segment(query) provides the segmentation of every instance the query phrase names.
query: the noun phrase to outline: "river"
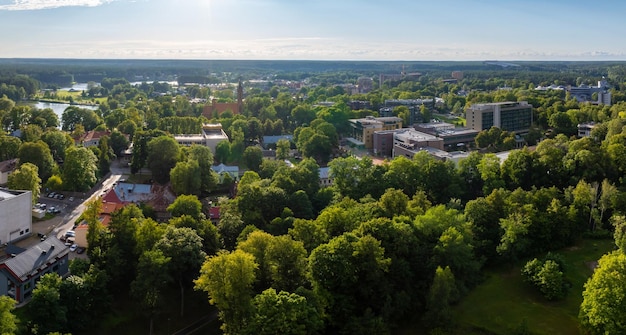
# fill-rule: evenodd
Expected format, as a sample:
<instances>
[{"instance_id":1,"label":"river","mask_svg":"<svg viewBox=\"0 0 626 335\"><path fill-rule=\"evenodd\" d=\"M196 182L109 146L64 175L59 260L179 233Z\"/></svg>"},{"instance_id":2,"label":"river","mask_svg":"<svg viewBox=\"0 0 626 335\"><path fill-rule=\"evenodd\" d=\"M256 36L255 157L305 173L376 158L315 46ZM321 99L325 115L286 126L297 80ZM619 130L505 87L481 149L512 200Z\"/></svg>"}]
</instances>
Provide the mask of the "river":
<instances>
[{"instance_id":1,"label":"river","mask_svg":"<svg viewBox=\"0 0 626 335\"><path fill-rule=\"evenodd\" d=\"M47 102L37 101L30 104L35 108L42 109L49 108L53 110L59 119L59 123L61 123L63 113L67 107L71 104L67 103ZM99 106L87 105L75 105L73 106L86 109L97 110Z\"/></svg>"}]
</instances>

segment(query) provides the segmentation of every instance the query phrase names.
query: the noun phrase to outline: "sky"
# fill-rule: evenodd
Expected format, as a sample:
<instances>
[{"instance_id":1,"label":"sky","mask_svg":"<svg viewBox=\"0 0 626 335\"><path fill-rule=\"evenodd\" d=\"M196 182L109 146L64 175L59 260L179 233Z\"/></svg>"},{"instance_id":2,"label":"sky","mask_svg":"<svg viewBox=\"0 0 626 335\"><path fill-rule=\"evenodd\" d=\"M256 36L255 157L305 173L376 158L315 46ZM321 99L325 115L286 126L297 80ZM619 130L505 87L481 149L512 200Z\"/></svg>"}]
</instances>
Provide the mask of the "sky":
<instances>
[{"instance_id":1,"label":"sky","mask_svg":"<svg viewBox=\"0 0 626 335\"><path fill-rule=\"evenodd\" d=\"M626 60L626 22L622 17L626 10L626 1L552 0L0 0L0 58L166 59L316 60L394 60L398 61L469 60Z\"/></svg>"}]
</instances>

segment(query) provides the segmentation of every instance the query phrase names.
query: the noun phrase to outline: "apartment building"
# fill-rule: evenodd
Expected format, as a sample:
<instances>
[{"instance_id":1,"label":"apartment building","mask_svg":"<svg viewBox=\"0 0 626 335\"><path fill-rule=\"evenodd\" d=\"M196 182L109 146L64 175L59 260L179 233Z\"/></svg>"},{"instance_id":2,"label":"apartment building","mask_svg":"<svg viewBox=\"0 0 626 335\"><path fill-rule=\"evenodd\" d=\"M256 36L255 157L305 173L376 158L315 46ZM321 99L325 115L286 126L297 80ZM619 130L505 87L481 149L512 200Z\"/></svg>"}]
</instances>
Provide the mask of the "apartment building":
<instances>
[{"instance_id":1,"label":"apartment building","mask_svg":"<svg viewBox=\"0 0 626 335\"><path fill-rule=\"evenodd\" d=\"M520 134L528 132L532 124L533 120L532 106L525 101L518 102L505 102L491 103L475 104L469 107L466 111L466 121L467 127L478 131L487 130L494 126L506 131L513 132Z\"/></svg>"}]
</instances>

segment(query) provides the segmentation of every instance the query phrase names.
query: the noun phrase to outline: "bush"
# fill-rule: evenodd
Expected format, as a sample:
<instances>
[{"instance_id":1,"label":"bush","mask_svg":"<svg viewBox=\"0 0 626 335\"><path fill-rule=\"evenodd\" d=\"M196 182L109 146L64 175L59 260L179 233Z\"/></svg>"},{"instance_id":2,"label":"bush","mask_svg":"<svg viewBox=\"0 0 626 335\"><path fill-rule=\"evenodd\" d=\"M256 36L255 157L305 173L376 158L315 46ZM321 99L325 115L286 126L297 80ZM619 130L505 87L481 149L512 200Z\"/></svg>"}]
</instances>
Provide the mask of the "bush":
<instances>
[{"instance_id":1,"label":"bush","mask_svg":"<svg viewBox=\"0 0 626 335\"><path fill-rule=\"evenodd\" d=\"M525 281L531 284L540 291L545 298L549 300L555 300L564 298L567 292L569 286L565 278L563 263L559 256L554 254L549 254L541 261L536 258L526 263L526 264L522 270L522 276L524 277Z\"/></svg>"}]
</instances>

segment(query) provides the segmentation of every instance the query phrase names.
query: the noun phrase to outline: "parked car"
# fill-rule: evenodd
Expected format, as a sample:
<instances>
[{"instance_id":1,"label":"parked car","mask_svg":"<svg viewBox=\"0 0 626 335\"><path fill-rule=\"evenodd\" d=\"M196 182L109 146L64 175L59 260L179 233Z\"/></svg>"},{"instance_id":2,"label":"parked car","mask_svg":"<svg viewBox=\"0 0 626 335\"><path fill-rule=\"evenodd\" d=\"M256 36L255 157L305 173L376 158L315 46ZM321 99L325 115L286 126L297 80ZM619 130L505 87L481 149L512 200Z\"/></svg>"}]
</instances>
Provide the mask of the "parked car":
<instances>
[{"instance_id":1,"label":"parked car","mask_svg":"<svg viewBox=\"0 0 626 335\"><path fill-rule=\"evenodd\" d=\"M71 202L74 201L74 197L72 196L70 196L68 200Z\"/></svg>"},{"instance_id":2,"label":"parked car","mask_svg":"<svg viewBox=\"0 0 626 335\"><path fill-rule=\"evenodd\" d=\"M49 198L55 198L53 197L57 194L55 192L51 192L46 196Z\"/></svg>"},{"instance_id":3,"label":"parked car","mask_svg":"<svg viewBox=\"0 0 626 335\"><path fill-rule=\"evenodd\" d=\"M59 199L62 200L66 197L62 194L60 194Z\"/></svg>"},{"instance_id":4,"label":"parked car","mask_svg":"<svg viewBox=\"0 0 626 335\"><path fill-rule=\"evenodd\" d=\"M56 207L52 206L51 207L47 209L47 212L51 214L54 214L55 212L55 208Z\"/></svg>"},{"instance_id":5,"label":"parked car","mask_svg":"<svg viewBox=\"0 0 626 335\"><path fill-rule=\"evenodd\" d=\"M77 249L76 247L76 252L77 254L81 254L85 252L86 250L86 248L82 247L78 247Z\"/></svg>"},{"instance_id":6,"label":"parked car","mask_svg":"<svg viewBox=\"0 0 626 335\"><path fill-rule=\"evenodd\" d=\"M72 244L74 245L71 245L69 250L71 251L69 252L73 252L76 251L77 247L78 248L77 244Z\"/></svg>"},{"instance_id":7,"label":"parked car","mask_svg":"<svg viewBox=\"0 0 626 335\"><path fill-rule=\"evenodd\" d=\"M66 237L75 237L75 231L71 230L68 230L65 234Z\"/></svg>"}]
</instances>

